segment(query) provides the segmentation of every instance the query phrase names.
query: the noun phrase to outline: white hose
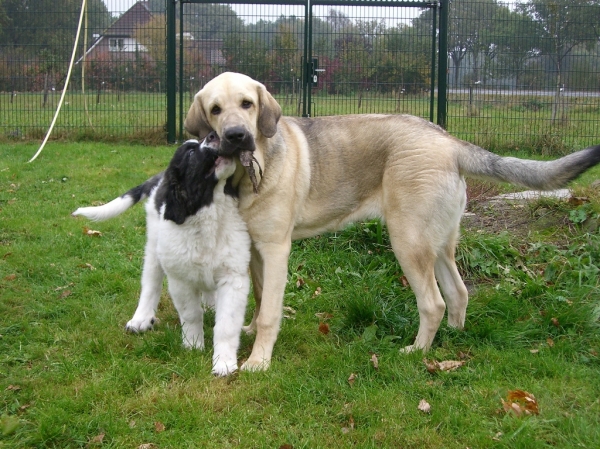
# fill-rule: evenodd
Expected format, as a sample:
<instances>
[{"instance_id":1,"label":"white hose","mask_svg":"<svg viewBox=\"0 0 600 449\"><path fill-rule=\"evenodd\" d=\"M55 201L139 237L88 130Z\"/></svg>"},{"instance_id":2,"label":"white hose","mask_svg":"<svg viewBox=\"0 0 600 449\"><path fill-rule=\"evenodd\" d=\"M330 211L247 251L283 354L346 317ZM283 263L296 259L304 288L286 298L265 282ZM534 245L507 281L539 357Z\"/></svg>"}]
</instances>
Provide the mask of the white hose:
<instances>
[{"instance_id":1,"label":"white hose","mask_svg":"<svg viewBox=\"0 0 600 449\"><path fill-rule=\"evenodd\" d=\"M36 153L28 162L29 163L34 161L42 151L49 138L58 117L67 90L71 75L72 69L74 65L77 48L85 12L87 0L82 0L82 4L79 22L72 54L64 87L53 119L45 137L40 147Z\"/></svg>"}]
</instances>

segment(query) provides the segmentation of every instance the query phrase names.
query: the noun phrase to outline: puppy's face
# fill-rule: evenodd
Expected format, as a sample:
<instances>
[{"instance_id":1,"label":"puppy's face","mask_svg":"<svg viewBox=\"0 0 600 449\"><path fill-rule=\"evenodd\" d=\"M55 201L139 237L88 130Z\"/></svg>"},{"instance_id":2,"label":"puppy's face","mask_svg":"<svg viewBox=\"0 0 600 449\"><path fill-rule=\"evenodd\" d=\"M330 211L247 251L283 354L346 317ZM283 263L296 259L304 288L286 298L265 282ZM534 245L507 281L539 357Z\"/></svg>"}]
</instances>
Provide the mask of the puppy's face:
<instances>
[{"instance_id":1,"label":"puppy's face","mask_svg":"<svg viewBox=\"0 0 600 449\"><path fill-rule=\"evenodd\" d=\"M165 173L164 183L164 201L165 207L164 218L173 221L178 224L182 224L188 216L194 215L203 207L210 205L213 200L214 190L219 180L228 178L234 173L236 166L234 159L223 157L218 155L221 142L216 132L210 132L201 144L196 140L188 140L177 149Z\"/></svg>"}]
</instances>

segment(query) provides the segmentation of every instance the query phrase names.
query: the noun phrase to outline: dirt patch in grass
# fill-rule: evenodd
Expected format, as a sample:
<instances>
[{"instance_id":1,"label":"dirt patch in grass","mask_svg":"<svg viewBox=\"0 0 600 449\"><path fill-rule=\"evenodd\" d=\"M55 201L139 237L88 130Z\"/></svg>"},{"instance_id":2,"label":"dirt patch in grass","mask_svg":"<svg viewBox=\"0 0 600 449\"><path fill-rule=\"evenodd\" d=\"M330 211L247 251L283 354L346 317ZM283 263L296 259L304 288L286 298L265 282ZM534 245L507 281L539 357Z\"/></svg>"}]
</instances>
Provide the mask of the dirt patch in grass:
<instances>
[{"instance_id":1,"label":"dirt patch in grass","mask_svg":"<svg viewBox=\"0 0 600 449\"><path fill-rule=\"evenodd\" d=\"M570 228L574 225L569 219L568 210L569 206L566 200L555 199L511 200L504 200L492 199L505 192L497 184L469 180L467 191L468 200L465 214L462 220L463 228L467 231L476 231L497 234L504 232L509 232L518 237L525 237L532 232L544 232L551 229Z\"/></svg>"}]
</instances>

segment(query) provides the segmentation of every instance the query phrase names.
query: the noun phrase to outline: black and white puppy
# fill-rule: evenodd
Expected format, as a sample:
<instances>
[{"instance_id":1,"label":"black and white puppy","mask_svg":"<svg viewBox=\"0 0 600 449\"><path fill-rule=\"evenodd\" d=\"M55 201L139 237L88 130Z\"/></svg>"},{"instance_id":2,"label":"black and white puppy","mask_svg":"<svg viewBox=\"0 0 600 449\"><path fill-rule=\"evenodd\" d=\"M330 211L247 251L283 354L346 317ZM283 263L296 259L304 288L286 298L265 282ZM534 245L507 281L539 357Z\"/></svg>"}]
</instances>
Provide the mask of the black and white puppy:
<instances>
[{"instance_id":1,"label":"black and white puppy","mask_svg":"<svg viewBox=\"0 0 600 449\"><path fill-rule=\"evenodd\" d=\"M237 353L250 284L248 269L250 257L250 240L245 223L239 215L236 194L226 180L235 172L234 159L216 155L221 142L215 132L209 134L201 144L195 140L189 140L177 149L167 169L107 204L97 207L84 207L76 210L72 215L82 215L94 221L105 220L120 214L141 200L147 198L146 206L147 237L139 303L133 318L126 325L127 331L140 332L151 329L156 321L156 312L160 298L163 276L167 275L169 292L180 317L184 346L192 348L204 349L203 314L205 307L214 307L216 313L213 342L214 350L212 372L217 375L226 375L237 370Z\"/></svg>"}]
</instances>

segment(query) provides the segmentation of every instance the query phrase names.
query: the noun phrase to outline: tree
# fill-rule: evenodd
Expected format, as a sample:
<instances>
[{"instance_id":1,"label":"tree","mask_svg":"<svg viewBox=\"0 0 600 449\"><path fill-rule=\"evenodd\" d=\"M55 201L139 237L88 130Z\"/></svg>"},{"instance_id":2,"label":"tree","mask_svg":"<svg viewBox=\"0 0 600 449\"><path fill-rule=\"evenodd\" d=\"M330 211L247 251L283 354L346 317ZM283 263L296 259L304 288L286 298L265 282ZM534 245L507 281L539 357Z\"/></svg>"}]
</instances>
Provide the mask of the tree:
<instances>
[{"instance_id":1,"label":"tree","mask_svg":"<svg viewBox=\"0 0 600 449\"><path fill-rule=\"evenodd\" d=\"M538 37L535 31L535 24L531 17L521 11L511 11L507 9L502 11L498 18L501 22L501 26L498 27L496 40L499 48L498 61L499 71L506 76L514 76L516 88L522 87L522 76L525 72L531 59L540 54L540 45Z\"/></svg>"},{"instance_id":2,"label":"tree","mask_svg":"<svg viewBox=\"0 0 600 449\"><path fill-rule=\"evenodd\" d=\"M532 18L536 25L536 32L540 38L540 50L542 54L546 55L552 60L556 75L556 84L552 115L552 122L556 123L561 109L561 120L566 120L566 112L561 100L561 93L564 87L563 82L564 63L567 57L576 47L581 45L590 49L597 43L597 37L595 20L598 16L600 5L596 0L530 0L530 2L518 5L518 9Z\"/></svg>"}]
</instances>

